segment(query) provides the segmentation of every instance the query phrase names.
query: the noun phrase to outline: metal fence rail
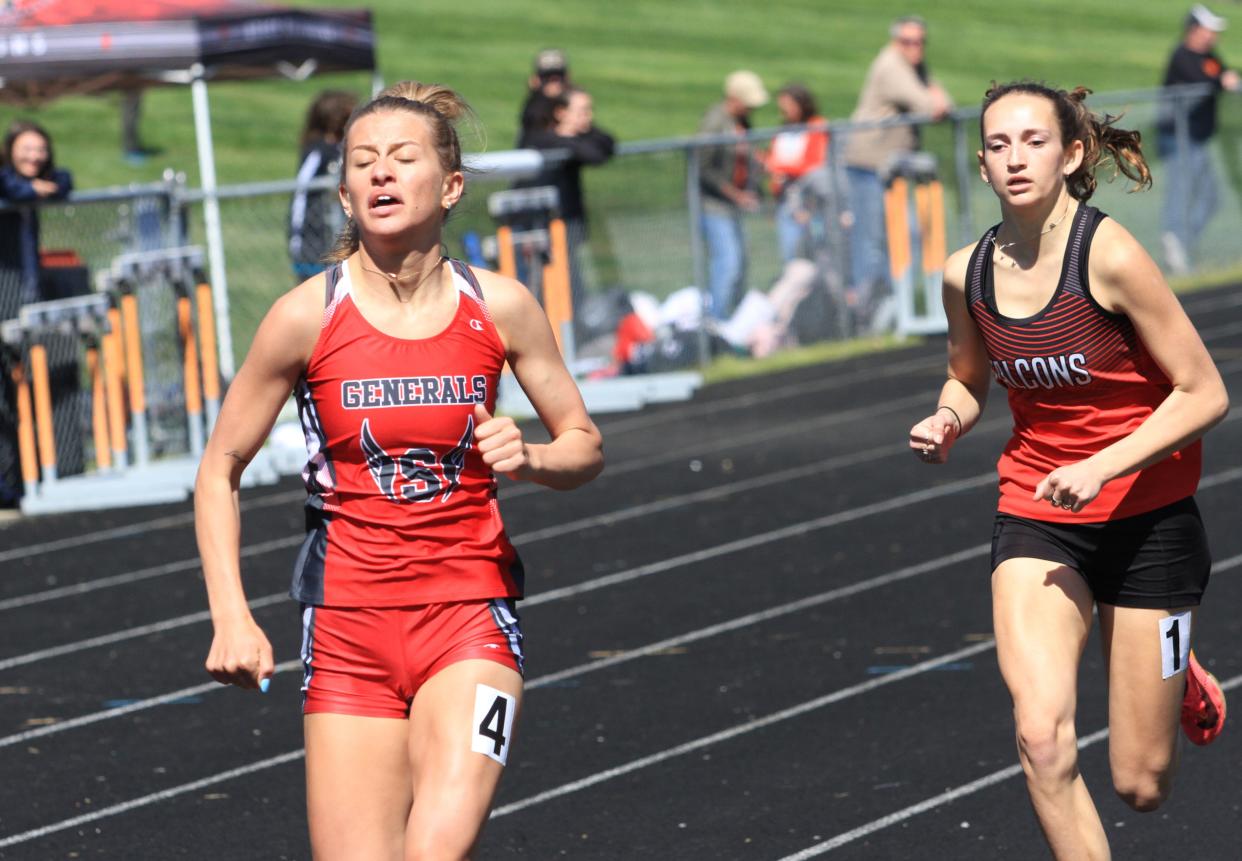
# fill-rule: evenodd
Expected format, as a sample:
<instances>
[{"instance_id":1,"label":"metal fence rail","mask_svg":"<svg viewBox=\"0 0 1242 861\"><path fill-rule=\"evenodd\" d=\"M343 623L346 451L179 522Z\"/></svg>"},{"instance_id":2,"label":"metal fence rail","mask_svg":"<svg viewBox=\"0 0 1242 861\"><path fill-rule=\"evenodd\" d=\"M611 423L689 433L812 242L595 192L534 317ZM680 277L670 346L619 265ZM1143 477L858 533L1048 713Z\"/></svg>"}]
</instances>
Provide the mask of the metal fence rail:
<instances>
[{"instance_id":1,"label":"metal fence rail","mask_svg":"<svg viewBox=\"0 0 1242 861\"><path fill-rule=\"evenodd\" d=\"M761 348L727 340L725 328L703 320L702 296L707 264L697 175L705 152L738 139L693 137L624 143L610 163L582 170L588 214L584 227L571 229L573 284L573 339L580 373L600 373L613 362L619 321L631 309L667 321L641 366L654 370L698 366L716 352L754 353L870 332L915 331L935 325L937 272L920 270L918 241L911 250L910 285L861 311L849 306L849 193L842 179L841 144L853 131L876 126L833 121L828 127L831 143L817 205L821 208L816 244L802 267L791 271L779 255L772 196L741 217L747 253L744 295L737 297L762 324L782 329ZM210 197L218 206L224 233L219 258L228 272L226 296L216 296L216 307L229 310L219 327L230 331L235 355L220 357L225 372L244 356L261 319L276 298L301 280L291 261L287 226L294 179L218 188L212 195L185 186L184 177L168 172L163 183L74 193L68 201L37 205L44 251L66 251L80 269L76 290L89 285L121 255L207 243L204 214ZM1191 86L1094 95L1091 108L1124 116L1121 125L1141 131L1155 182L1152 193L1130 195L1125 182L1102 182L1092 203L1115 216L1165 265L1163 235L1169 191L1189 186L1187 107L1211 89ZM886 123L919 125L923 149L935 164L930 176L908 176L909 224L925 222L930 199L949 250L970 243L999 216L994 197L978 176L978 109L960 109L938 124L913 117ZM565 154L522 152L471 155L466 195L446 226L447 253L495 266L497 221L488 213L489 196L561 159ZM1192 271L1225 271L1242 263L1242 248L1234 239L1242 227L1242 101L1225 94L1219 102L1220 131L1208 150L1217 176L1218 209L1189 253ZM59 356L60 346L50 347L61 373L79 377L59 408L74 414L58 423L57 432L88 439L81 447L62 439L66 470L92 468L93 450L87 435L91 405L83 354ZM182 414L177 351L163 343L150 343L152 401L170 416ZM173 332L175 297L165 284L140 287L144 332ZM0 320L16 317L18 299L12 262L0 262ZM317 200L315 218L339 218L334 180L325 177L308 187ZM172 420L156 429L154 444L171 452L188 450L184 428ZM1176 121L1172 151L1162 155L1153 144L1160 117ZM746 143L760 151L784 128L751 131ZM13 411L0 390L0 426Z\"/></svg>"}]
</instances>

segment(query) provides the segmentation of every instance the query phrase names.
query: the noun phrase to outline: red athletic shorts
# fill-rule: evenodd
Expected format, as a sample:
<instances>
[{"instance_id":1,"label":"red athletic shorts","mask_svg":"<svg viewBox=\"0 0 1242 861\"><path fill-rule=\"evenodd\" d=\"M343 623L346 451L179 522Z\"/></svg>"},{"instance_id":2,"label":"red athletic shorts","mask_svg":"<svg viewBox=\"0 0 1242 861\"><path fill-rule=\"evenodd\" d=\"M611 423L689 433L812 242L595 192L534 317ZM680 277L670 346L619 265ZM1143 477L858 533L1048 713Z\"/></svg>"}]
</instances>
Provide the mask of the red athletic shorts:
<instances>
[{"instance_id":1,"label":"red athletic shorts","mask_svg":"<svg viewBox=\"0 0 1242 861\"><path fill-rule=\"evenodd\" d=\"M487 659L522 672L523 656L520 624L511 598L388 608L340 608L302 604L303 714L328 713L391 718L408 718L411 702L421 685L446 666L467 659Z\"/></svg>"}]
</instances>

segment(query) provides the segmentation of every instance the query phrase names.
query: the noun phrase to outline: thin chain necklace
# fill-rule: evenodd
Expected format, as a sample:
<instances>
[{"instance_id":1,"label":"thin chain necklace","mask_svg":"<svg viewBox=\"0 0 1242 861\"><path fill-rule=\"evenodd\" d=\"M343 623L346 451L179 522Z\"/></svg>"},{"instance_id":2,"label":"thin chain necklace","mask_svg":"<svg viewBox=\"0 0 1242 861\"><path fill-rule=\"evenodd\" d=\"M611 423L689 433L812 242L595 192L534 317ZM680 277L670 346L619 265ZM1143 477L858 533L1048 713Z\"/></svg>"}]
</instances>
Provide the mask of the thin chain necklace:
<instances>
[{"instance_id":1,"label":"thin chain necklace","mask_svg":"<svg viewBox=\"0 0 1242 861\"><path fill-rule=\"evenodd\" d=\"M358 260L360 266L363 270L377 275L389 281L394 290L399 289L401 285L402 276L397 273L390 273L371 268L364 263L361 254ZM425 273L420 276L410 289L415 290L433 274L440 270L443 260L442 256L433 267Z\"/></svg>"},{"instance_id":2,"label":"thin chain necklace","mask_svg":"<svg viewBox=\"0 0 1242 861\"><path fill-rule=\"evenodd\" d=\"M995 247L996 253L1002 258L1007 259L1011 268L1016 268L1018 264L1012 255L1008 253L1007 249L1020 245L1035 241L1041 238L1056 229L1066 218L1071 200L1067 200L1062 213L1058 219L1050 224L1035 236L1015 240L1003 244L997 243Z\"/></svg>"}]
</instances>

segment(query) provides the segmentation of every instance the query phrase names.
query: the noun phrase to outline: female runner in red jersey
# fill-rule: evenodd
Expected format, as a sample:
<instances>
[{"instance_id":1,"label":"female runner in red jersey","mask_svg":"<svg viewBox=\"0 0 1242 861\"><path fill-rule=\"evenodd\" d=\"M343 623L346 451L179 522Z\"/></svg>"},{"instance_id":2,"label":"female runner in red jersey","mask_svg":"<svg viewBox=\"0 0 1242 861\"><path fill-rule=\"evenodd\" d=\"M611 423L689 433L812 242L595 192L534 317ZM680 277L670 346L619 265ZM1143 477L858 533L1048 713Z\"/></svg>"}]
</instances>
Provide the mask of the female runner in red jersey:
<instances>
[{"instance_id":1,"label":"female runner in red jersey","mask_svg":"<svg viewBox=\"0 0 1242 861\"><path fill-rule=\"evenodd\" d=\"M333 265L280 298L266 316L230 389L200 466L195 495L196 526L215 631L206 669L220 682L265 689L274 666L271 646L249 612L240 579L238 485L242 471L263 443L291 390L295 390L310 455L306 469L308 534L295 567L293 594L303 607L303 701L309 825L316 859L463 859L482 831L506 758L521 693L521 632L513 607L522 590L521 568L496 510L495 473L567 490L592 479L602 468L602 441L555 346L546 316L521 283L441 257L442 222L463 193L462 155L453 123L469 109L455 92L440 86L403 82L356 111L346 126L340 197L349 220ZM492 417L501 368L507 360L552 437L548 444L527 443L512 419Z\"/></svg>"},{"instance_id":2,"label":"female runner in red jersey","mask_svg":"<svg viewBox=\"0 0 1242 861\"><path fill-rule=\"evenodd\" d=\"M1219 734L1226 714L1223 693L1190 653L1190 622L1208 581L1210 558L1194 495L1200 473L1200 436L1227 413L1226 389L1204 345L1152 260L1127 230L1086 203L1096 186L1095 170L1105 156L1140 186L1151 182L1136 135L1088 112L1083 88L1070 92L1021 81L991 88L982 103L980 173L999 198L1003 219L974 246L959 250L945 264L944 301L949 324L949 367L937 411L912 427L908 446L926 463L944 463L955 440L977 423L993 376L1007 391L1015 430L999 461L1000 503L993 534L992 581L994 624L1000 669L1013 699L1018 747L1033 807L1055 858L1108 859L1108 841L1077 764L1075 719L1077 667L1097 608L1109 681L1110 762L1115 790L1134 810L1153 811L1168 796L1177 763L1177 723L1199 745Z\"/></svg>"}]
</instances>

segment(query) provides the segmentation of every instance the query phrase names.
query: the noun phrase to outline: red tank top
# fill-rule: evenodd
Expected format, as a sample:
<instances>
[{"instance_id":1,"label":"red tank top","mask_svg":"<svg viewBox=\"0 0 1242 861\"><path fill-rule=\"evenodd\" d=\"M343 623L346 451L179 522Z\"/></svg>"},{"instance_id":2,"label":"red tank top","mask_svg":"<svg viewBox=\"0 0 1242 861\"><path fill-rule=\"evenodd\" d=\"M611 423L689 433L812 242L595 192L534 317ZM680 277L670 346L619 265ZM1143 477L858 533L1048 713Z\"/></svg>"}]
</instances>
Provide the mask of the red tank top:
<instances>
[{"instance_id":1,"label":"red tank top","mask_svg":"<svg viewBox=\"0 0 1242 861\"><path fill-rule=\"evenodd\" d=\"M330 267L322 330L295 393L309 454L303 477L307 490L307 535L296 564L291 595L301 602L327 606L368 607L404 606L522 595L522 566L505 533L497 505L495 478L474 445L474 404L481 403L492 412L505 353L475 277L465 265L454 259L450 261L459 304L451 321L441 333L424 339L401 339L381 333L365 320L353 302L347 265Z\"/></svg>"},{"instance_id":2,"label":"red tank top","mask_svg":"<svg viewBox=\"0 0 1242 861\"><path fill-rule=\"evenodd\" d=\"M1089 293L1088 258L1093 234L1105 214L1080 204L1072 225L1056 290L1047 305L1035 315L1020 319L1006 317L996 309L991 253L999 224L988 231L975 248L968 267L967 297L969 310L981 332L997 382L1007 390L1014 431L998 462L1001 512L1039 520L1059 522L1095 522L1118 519L1150 511L1194 494L1201 471L1201 444L1197 441L1149 467L1106 483L1099 496L1077 514L1031 499L1039 482L1055 468L1081 461L1133 432L1173 390L1169 380L1153 360L1126 315L1106 311Z\"/></svg>"}]
</instances>

